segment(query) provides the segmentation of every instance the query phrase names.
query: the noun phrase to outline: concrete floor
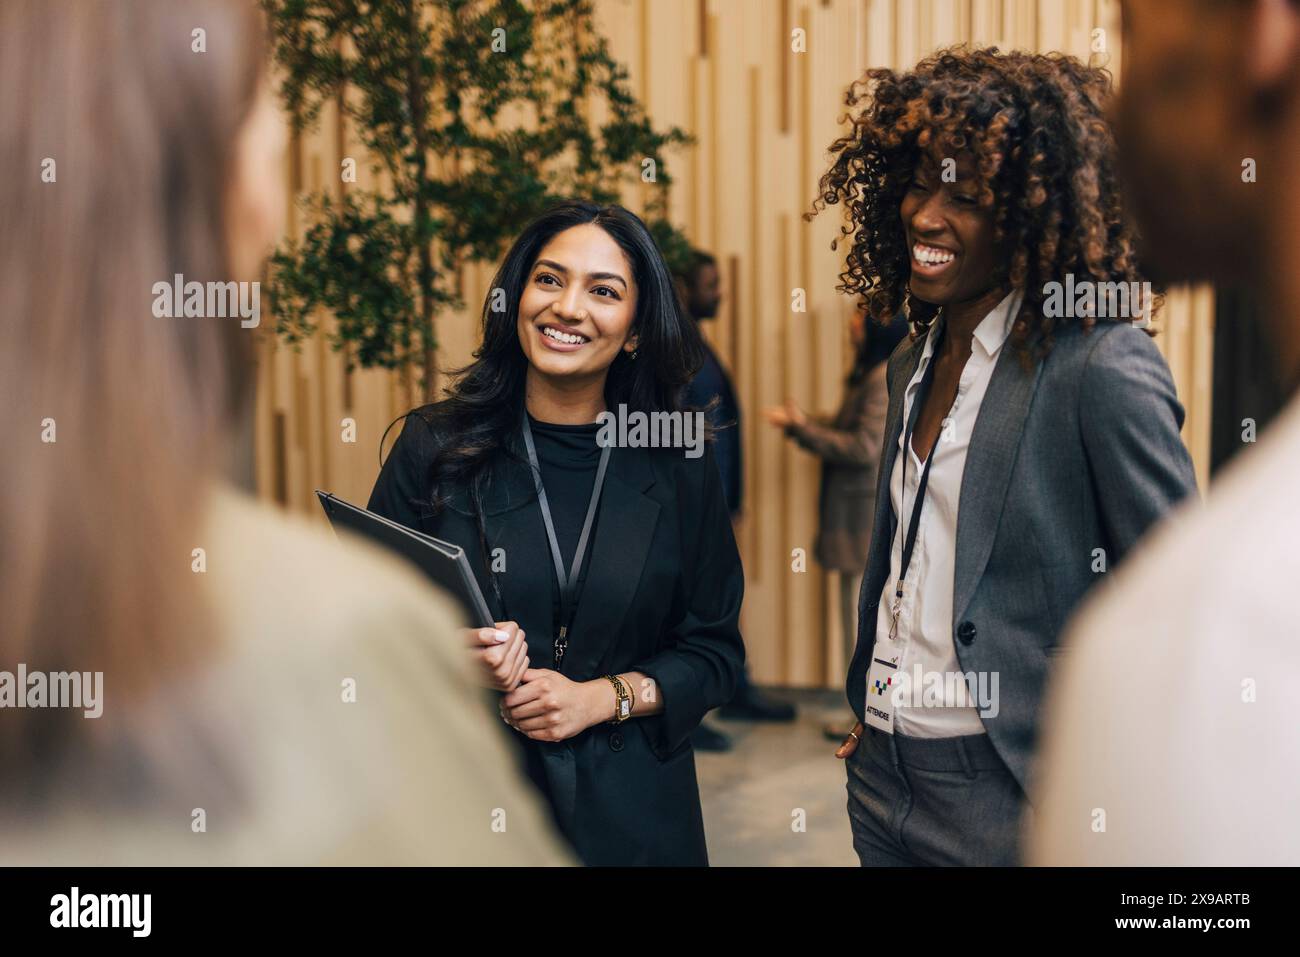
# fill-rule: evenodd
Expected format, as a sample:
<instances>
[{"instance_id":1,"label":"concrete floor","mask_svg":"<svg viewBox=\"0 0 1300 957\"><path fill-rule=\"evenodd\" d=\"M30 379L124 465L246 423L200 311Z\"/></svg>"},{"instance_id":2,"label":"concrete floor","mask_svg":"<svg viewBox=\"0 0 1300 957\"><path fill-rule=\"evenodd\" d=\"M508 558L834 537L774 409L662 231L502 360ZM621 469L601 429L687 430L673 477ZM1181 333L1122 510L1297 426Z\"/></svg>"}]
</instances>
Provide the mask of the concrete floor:
<instances>
[{"instance_id":1,"label":"concrete floor","mask_svg":"<svg viewBox=\"0 0 1300 957\"><path fill-rule=\"evenodd\" d=\"M772 690L767 694L796 704L800 713L792 724L732 722L711 714L705 722L732 737L733 749L724 753L697 753L696 758L710 861L713 866L857 866L846 810L844 765L833 756L836 746L821 735L825 721L850 713L841 693L833 691ZM802 820L802 830L795 827Z\"/></svg>"}]
</instances>

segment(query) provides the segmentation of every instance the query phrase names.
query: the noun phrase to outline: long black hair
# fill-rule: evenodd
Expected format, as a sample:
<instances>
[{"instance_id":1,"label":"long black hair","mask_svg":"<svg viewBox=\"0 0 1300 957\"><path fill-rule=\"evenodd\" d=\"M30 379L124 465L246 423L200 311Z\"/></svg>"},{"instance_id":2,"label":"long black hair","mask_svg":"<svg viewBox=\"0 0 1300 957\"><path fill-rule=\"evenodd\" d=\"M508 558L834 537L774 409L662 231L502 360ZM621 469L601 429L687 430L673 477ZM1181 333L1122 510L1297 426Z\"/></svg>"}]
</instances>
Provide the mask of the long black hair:
<instances>
[{"instance_id":1,"label":"long black hair","mask_svg":"<svg viewBox=\"0 0 1300 957\"><path fill-rule=\"evenodd\" d=\"M539 254L553 237L571 228L589 224L600 226L622 249L631 266L638 296L631 334L637 337L636 359L621 349L608 371L605 387L606 406L650 413L682 411L682 391L703 363L703 343L696 324L683 316L668 269L661 252L642 219L621 206L571 200L557 204L531 222L512 245L494 279L482 309L482 343L470 365L451 373L454 383L442 401L410 413L424 419L437 435L437 451L428 476L429 504L436 514L459 487L468 490L476 515L481 515L481 501L491 474L486 467L498 451L514 455L508 440L520 424L528 362L518 339L518 305Z\"/></svg>"}]
</instances>

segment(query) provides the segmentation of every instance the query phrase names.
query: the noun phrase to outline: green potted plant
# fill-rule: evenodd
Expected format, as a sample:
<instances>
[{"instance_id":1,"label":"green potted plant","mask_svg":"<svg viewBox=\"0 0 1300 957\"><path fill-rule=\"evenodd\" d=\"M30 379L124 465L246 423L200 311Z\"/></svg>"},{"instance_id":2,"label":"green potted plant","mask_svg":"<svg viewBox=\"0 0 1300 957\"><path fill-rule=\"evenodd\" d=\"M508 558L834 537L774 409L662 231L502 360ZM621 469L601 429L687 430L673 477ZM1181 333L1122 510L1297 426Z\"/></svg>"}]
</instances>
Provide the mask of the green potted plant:
<instances>
[{"instance_id":1,"label":"green potted plant","mask_svg":"<svg viewBox=\"0 0 1300 957\"><path fill-rule=\"evenodd\" d=\"M453 280L461 264L495 260L525 222L559 198L575 196L615 203L626 183L646 183L645 215L671 262L687 254L688 243L667 220L666 150L691 141L679 128L655 129L629 89L627 71L613 59L594 25L592 0L264 0L282 84L280 93L298 131L313 127L326 100L336 99L366 148L375 186L349 186L338 200L325 192L305 198L311 225L272 256L268 289L277 332L294 343L317 332L313 316L323 307L337 319L330 344L347 352L349 365L421 371L424 393L431 398L435 385L436 316L460 304ZM605 105L603 122L593 125L583 105L601 100Z\"/></svg>"}]
</instances>

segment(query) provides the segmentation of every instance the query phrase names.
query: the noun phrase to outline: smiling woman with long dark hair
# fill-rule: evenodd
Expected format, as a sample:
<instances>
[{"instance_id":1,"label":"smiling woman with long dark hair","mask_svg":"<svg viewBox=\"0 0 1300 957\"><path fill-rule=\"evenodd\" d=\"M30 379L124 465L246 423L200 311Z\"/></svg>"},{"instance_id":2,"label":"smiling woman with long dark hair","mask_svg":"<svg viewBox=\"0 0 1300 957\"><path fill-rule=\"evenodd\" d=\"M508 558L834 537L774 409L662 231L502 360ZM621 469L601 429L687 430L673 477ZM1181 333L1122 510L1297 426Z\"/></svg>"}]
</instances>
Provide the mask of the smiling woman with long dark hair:
<instances>
[{"instance_id":1,"label":"smiling woman with long dark hair","mask_svg":"<svg viewBox=\"0 0 1300 957\"><path fill-rule=\"evenodd\" d=\"M548 798L558 823L586 862L600 864L704 864L707 858L690 735L708 710L729 700L744 657L737 624L744 581L716 465L707 445L702 456L684 448L610 447L598 440L602 412L684 413L679 396L702 359L699 332L682 315L661 253L641 220L623 208L572 201L554 207L527 227L509 250L483 306L483 343L442 401L411 412L372 492L370 510L466 549L498 625L465 634L485 683L501 693L500 716L517 734L529 774Z\"/></svg>"}]
</instances>

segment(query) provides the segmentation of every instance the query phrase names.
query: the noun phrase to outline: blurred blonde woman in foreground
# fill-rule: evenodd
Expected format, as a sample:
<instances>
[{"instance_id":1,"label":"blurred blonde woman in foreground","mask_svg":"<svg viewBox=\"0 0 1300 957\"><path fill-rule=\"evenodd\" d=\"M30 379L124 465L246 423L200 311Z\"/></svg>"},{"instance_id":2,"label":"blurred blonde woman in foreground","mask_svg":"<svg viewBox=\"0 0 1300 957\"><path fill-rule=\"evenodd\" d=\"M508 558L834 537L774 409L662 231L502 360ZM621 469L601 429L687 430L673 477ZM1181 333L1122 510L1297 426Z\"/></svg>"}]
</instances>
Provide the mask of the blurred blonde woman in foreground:
<instances>
[{"instance_id":1,"label":"blurred blonde woman in foreground","mask_svg":"<svg viewBox=\"0 0 1300 957\"><path fill-rule=\"evenodd\" d=\"M6 469L0 505L0 864L535 864L568 862L468 674L450 606L406 568L356 542L344 547L240 493L224 480L248 411L252 330L235 318L155 318L152 309L157 282L255 280L280 227L283 134L265 75L263 26L252 3L187 0L94 4L55 0L7 0L0 8L0 188L0 321ZM194 28L206 30L206 53L190 51ZM207 571L193 571L201 547Z\"/></svg>"}]
</instances>

